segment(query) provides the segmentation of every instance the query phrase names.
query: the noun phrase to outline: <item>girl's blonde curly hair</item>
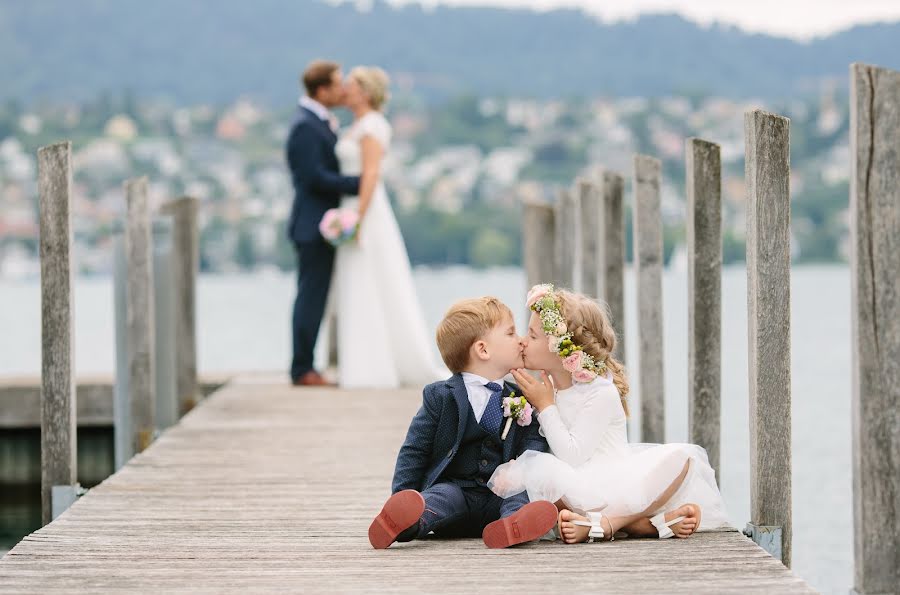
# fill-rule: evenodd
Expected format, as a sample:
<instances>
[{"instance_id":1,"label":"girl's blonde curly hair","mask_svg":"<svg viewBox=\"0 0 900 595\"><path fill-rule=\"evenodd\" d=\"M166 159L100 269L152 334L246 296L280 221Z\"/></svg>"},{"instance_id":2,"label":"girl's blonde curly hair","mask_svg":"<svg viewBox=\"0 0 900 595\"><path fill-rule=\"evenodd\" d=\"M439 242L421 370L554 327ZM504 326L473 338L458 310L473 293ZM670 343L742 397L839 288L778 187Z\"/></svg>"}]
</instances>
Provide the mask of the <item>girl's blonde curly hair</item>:
<instances>
[{"instance_id":1,"label":"girl's blonde curly hair","mask_svg":"<svg viewBox=\"0 0 900 595\"><path fill-rule=\"evenodd\" d=\"M605 361L608 369L612 375L614 384L618 390L623 408L628 416L628 408L626 398L629 392L629 385L624 367L613 355L617 342L615 330L611 324L607 306L582 294L560 289L554 290L560 302L560 312L565 320L573 342L578 345L597 362Z\"/></svg>"}]
</instances>

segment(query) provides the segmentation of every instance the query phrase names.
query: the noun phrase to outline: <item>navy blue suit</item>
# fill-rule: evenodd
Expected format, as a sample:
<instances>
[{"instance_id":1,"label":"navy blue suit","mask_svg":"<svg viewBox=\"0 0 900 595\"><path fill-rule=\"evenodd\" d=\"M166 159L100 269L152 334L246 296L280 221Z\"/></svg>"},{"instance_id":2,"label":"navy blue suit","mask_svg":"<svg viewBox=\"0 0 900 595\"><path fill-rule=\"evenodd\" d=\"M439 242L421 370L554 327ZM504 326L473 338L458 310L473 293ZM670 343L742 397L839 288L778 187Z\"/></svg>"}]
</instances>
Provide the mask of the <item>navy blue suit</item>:
<instances>
[{"instance_id":1,"label":"navy blue suit","mask_svg":"<svg viewBox=\"0 0 900 595\"><path fill-rule=\"evenodd\" d=\"M462 376L456 373L450 379L425 386L423 393L423 404L413 419L397 458L392 485L392 494L409 488L421 492L425 500L425 512L419 522L398 537L399 542L426 536L431 531L443 536L479 536L486 525L502 517L508 516L529 502L525 492L504 500L493 494L485 485L496 467L517 457L528 450L546 452L549 448L546 441L539 433L539 424L536 418L528 427L513 423L505 440L501 440L499 431L495 437L479 425L474 416ZM504 396L517 389L514 385L505 384Z\"/></svg>"},{"instance_id":2,"label":"navy blue suit","mask_svg":"<svg viewBox=\"0 0 900 595\"><path fill-rule=\"evenodd\" d=\"M359 177L340 176L339 165L334 149L337 139L328 124L307 108L299 107L286 144L286 156L294 188L294 198L287 228L288 235L295 247L298 257L298 287L293 313L293 356L290 375L295 380L312 369L314 347L323 315L332 275L335 249L321 237L318 226L326 210L339 206L341 195L356 195L359 189Z\"/></svg>"}]
</instances>

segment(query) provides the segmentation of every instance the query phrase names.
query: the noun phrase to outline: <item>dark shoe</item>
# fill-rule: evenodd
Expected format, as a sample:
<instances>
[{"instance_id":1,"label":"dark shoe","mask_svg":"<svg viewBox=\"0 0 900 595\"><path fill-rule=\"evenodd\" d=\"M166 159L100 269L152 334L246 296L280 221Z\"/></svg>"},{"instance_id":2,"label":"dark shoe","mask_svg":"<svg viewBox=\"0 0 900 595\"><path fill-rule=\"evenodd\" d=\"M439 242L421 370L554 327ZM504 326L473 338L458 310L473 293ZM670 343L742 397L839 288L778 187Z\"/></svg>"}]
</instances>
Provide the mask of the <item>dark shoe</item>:
<instances>
[{"instance_id":1,"label":"dark shoe","mask_svg":"<svg viewBox=\"0 0 900 595\"><path fill-rule=\"evenodd\" d=\"M420 493L414 490L404 490L392 495L386 502L382 510L371 523L368 532L369 540L374 549L385 549L393 543L401 533L418 522L425 510L425 502Z\"/></svg>"},{"instance_id":2,"label":"dark shoe","mask_svg":"<svg viewBox=\"0 0 900 595\"><path fill-rule=\"evenodd\" d=\"M508 517L500 519L487 525L483 532L483 541L488 548L504 548L538 539L551 530L556 523L558 512L555 505L547 501L536 501L525 505L519 510Z\"/></svg>"},{"instance_id":3,"label":"dark shoe","mask_svg":"<svg viewBox=\"0 0 900 595\"><path fill-rule=\"evenodd\" d=\"M328 381L317 372L315 370L311 370L298 378L293 379L292 382L293 386L314 386L333 387L337 385Z\"/></svg>"}]
</instances>

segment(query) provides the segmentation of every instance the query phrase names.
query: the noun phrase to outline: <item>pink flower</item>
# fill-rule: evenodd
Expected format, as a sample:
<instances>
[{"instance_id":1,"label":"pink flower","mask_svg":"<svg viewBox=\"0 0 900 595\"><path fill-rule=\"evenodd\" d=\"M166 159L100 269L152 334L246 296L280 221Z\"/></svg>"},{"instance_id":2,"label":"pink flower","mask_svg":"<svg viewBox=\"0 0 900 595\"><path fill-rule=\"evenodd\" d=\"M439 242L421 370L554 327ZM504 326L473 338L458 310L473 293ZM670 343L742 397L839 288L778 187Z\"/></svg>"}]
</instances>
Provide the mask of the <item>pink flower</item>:
<instances>
[{"instance_id":1,"label":"pink flower","mask_svg":"<svg viewBox=\"0 0 900 595\"><path fill-rule=\"evenodd\" d=\"M535 303L549 293L551 286L547 284L534 285L527 295L526 299L527 307L530 308Z\"/></svg>"},{"instance_id":2,"label":"pink flower","mask_svg":"<svg viewBox=\"0 0 900 595\"><path fill-rule=\"evenodd\" d=\"M563 365L567 372L574 373L581 369L582 366L583 352L579 350L574 352L563 360Z\"/></svg>"},{"instance_id":3,"label":"pink flower","mask_svg":"<svg viewBox=\"0 0 900 595\"><path fill-rule=\"evenodd\" d=\"M520 416L517 420L518 425L523 426L529 426L532 422L533 408L530 404L526 404L525 407Z\"/></svg>"},{"instance_id":4,"label":"pink flower","mask_svg":"<svg viewBox=\"0 0 900 595\"><path fill-rule=\"evenodd\" d=\"M596 373L590 370L580 369L572 373L573 379L575 382L584 383L588 383L592 381L596 378Z\"/></svg>"},{"instance_id":5,"label":"pink flower","mask_svg":"<svg viewBox=\"0 0 900 595\"><path fill-rule=\"evenodd\" d=\"M511 417L511 408L512 400L509 396L503 399L503 413L504 417Z\"/></svg>"},{"instance_id":6,"label":"pink flower","mask_svg":"<svg viewBox=\"0 0 900 595\"><path fill-rule=\"evenodd\" d=\"M352 209L341 209L340 214L340 219L341 227L346 231L352 230L357 225L359 218L357 212Z\"/></svg>"},{"instance_id":7,"label":"pink flower","mask_svg":"<svg viewBox=\"0 0 900 595\"><path fill-rule=\"evenodd\" d=\"M556 333L560 335L565 334L568 330L566 325L565 322L559 322L556 327Z\"/></svg>"},{"instance_id":8,"label":"pink flower","mask_svg":"<svg viewBox=\"0 0 900 595\"><path fill-rule=\"evenodd\" d=\"M550 352L557 353L559 349L559 345L561 341L560 337L550 336L548 339L548 345Z\"/></svg>"}]
</instances>

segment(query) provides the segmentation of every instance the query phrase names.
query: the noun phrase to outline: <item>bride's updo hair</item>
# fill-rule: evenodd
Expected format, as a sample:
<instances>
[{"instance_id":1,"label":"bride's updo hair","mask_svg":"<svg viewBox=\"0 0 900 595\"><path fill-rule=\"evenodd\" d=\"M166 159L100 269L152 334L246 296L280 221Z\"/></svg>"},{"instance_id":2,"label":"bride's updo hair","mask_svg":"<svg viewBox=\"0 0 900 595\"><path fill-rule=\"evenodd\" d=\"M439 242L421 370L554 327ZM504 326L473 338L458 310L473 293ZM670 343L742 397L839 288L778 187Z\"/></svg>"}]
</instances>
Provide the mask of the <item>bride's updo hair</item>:
<instances>
[{"instance_id":1,"label":"bride's updo hair","mask_svg":"<svg viewBox=\"0 0 900 595\"><path fill-rule=\"evenodd\" d=\"M612 326L606 306L584 295L564 290L558 289L554 291L560 300L560 312L564 318L574 343L582 347L584 352L590 355L598 362L605 360L608 369L612 375L613 381L619 392L622 405L627 416L628 410L626 399L629 392L629 385L623 364L616 360L612 355L617 343L615 330Z\"/></svg>"},{"instance_id":2,"label":"bride's updo hair","mask_svg":"<svg viewBox=\"0 0 900 595\"><path fill-rule=\"evenodd\" d=\"M380 111L390 98L389 89L390 79L386 72L378 67L360 66L352 69L349 76L356 81L368 96L372 108Z\"/></svg>"}]
</instances>

